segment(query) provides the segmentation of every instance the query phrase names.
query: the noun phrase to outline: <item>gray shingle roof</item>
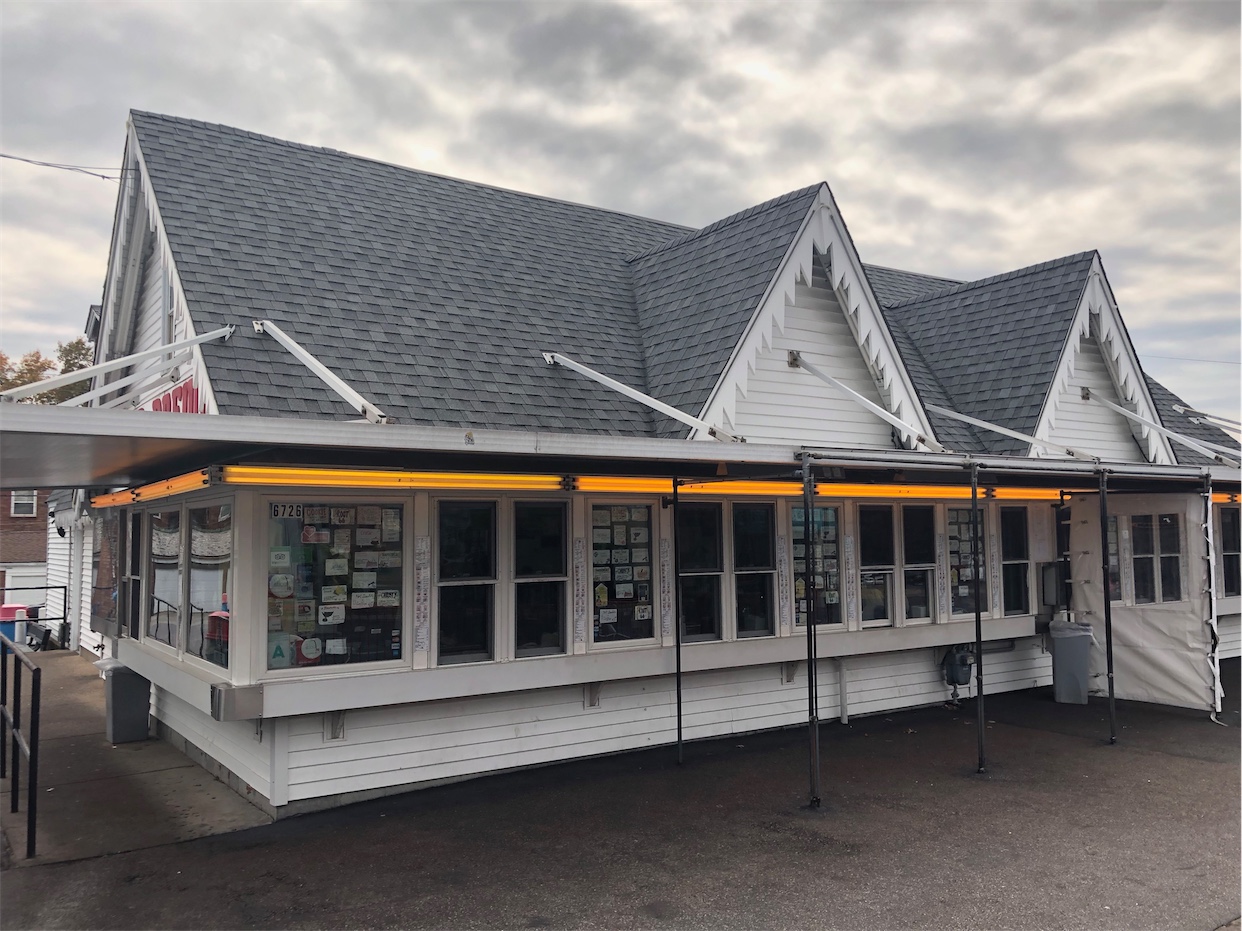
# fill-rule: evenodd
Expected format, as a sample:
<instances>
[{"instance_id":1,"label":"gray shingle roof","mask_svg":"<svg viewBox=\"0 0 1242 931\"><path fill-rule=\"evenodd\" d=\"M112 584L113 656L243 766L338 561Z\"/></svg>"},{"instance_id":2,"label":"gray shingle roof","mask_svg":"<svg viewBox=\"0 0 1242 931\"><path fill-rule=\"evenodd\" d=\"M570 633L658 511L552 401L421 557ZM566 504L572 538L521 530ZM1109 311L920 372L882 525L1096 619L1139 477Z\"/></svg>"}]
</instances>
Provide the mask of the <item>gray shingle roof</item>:
<instances>
[{"instance_id":1,"label":"gray shingle roof","mask_svg":"<svg viewBox=\"0 0 1242 931\"><path fill-rule=\"evenodd\" d=\"M883 311L896 340L916 346L925 364L909 368L917 389L926 400L939 393L950 399L949 408L1029 435L1034 430L1096 254L1089 251L888 305ZM952 420L928 412L938 436L957 438L960 451L1023 455L1029 444L984 431L961 432ZM965 445L971 436L982 446Z\"/></svg>"},{"instance_id":2,"label":"gray shingle roof","mask_svg":"<svg viewBox=\"0 0 1242 931\"><path fill-rule=\"evenodd\" d=\"M653 428L648 409L566 370L545 366L539 351L558 350L638 388L645 388L645 365L626 258L687 232L685 227L473 184L206 123L136 112L131 115L185 292L200 332L232 322L239 329L228 343L203 346L221 412L340 419L358 416L268 337L253 333L251 319L271 319L369 399L401 422L586 433L645 434Z\"/></svg>"},{"instance_id":3,"label":"gray shingle roof","mask_svg":"<svg viewBox=\"0 0 1242 931\"><path fill-rule=\"evenodd\" d=\"M1174 405L1190 408L1188 404L1149 376L1143 374L1163 427L1191 438L1229 447L1238 448L1238 442L1222 430L1208 423L1195 423L1191 421L1191 415L1173 410ZM1213 461L1179 443L1171 442L1170 444L1179 463L1185 465L1212 465Z\"/></svg>"},{"instance_id":4,"label":"gray shingle roof","mask_svg":"<svg viewBox=\"0 0 1242 931\"><path fill-rule=\"evenodd\" d=\"M962 281L900 270L881 266L864 264L864 270L878 302L883 306L889 306L915 298L927 296L966 283Z\"/></svg>"},{"instance_id":5,"label":"gray shingle roof","mask_svg":"<svg viewBox=\"0 0 1242 931\"><path fill-rule=\"evenodd\" d=\"M818 185L781 196L654 248L632 259L634 294L646 348L648 388L654 396L689 413L697 414L724 372L727 361L744 332L816 198ZM678 423L665 419L656 430L661 436L680 435L685 429Z\"/></svg>"}]
</instances>

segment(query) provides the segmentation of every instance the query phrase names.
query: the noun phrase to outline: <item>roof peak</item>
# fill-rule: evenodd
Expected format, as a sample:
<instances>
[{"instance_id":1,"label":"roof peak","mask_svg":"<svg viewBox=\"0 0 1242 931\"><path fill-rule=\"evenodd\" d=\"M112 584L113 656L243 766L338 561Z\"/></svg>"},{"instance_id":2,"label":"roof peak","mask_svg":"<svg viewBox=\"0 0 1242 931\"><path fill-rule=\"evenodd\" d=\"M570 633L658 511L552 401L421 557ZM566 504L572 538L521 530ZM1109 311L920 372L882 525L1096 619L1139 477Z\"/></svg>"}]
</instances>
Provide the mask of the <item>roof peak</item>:
<instances>
[{"instance_id":1,"label":"roof peak","mask_svg":"<svg viewBox=\"0 0 1242 931\"><path fill-rule=\"evenodd\" d=\"M134 109L130 109L131 117L141 117L238 135L285 147L330 155L441 180L481 190L485 190L562 205L574 208L658 224L690 233L695 232L694 228L684 224L641 215L639 214L501 186L467 179L332 148L301 143L224 124Z\"/></svg>"},{"instance_id":2,"label":"roof peak","mask_svg":"<svg viewBox=\"0 0 1242 931\"><path fill-rule=\"evenodd\" d=\"M970 281L964 281L941 290L915 296L890 305L885 309L892 310L902 308L936 298L941 298L951 294L967 291L979 287L1008 280L1058 267L1098 255L1098 250L1089 250L1065 256L987 277Z\"/></svg>"},{"instance_id":3,"label":"roof peak","mask_svg":"<svg viewBox=\"0 0 1242 931\"><path fill-rule=\"evenodd\" d=\"M808 196L824 186L824 181L816 184L783 194L725 217L699 229L692 229L685 234L631 256L626 260L631 263L680 246L749 218L784 205L799 198Z\"/></svg>"}]
</instances>

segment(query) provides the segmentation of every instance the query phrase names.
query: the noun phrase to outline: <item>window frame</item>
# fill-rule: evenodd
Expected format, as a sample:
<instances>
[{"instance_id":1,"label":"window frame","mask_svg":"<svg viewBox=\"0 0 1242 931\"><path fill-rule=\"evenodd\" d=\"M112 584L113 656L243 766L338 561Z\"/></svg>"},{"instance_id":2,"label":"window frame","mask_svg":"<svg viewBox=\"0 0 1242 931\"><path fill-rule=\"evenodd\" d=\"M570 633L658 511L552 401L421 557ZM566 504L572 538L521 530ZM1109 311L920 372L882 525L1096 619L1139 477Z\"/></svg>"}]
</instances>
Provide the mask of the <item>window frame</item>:
<instances>
[{"instance_id":1,"label":"window frame","mask_svg":"<svg viewBox=\"0 0 1242 931\"><path fill-rule=\"evenodd\" d=\"M574 584L573 543L576 525L575 497L564 493L471 494L467 492L446 490L428 496L428 532L430 547L428 666L434 668L487 665L499 662L524 662L574 655L574 627L573 602ZM495 551L492 578L440 580L440 507L446 503L492 504L495 517L494 534ZM452 587L464 587L481 584L492 585L492 613L490 625L491 657L457 659L440 654L442 589ZM515 551L516 511L518 504L561 504L564 515L564 575L519 578L516 571ZM519 654L516 639L516 590L519 585L556 580L562 583L562 649ZM650 642L644 641L624 641L629 644Z\"/></svg>"},{"instance_id":2,"label":"window frame","mask_svg":"<svg viewBox=\"0 0 1242 931\"><path fill-rule=\"evenodd\" d=\"M982 590L982 603L979 607L979 614L985 618L993 616L992 606L994 593L989 581L990 551L987 533L990 509L985 499L980 495L978 510L979 516L979 541L980 551L973 563L972 569L981 573ZM975 612L973 608L960 612L955 610L954 598L952 538L949 534L951 511L971 511L970 501L949 503L944 509L944 523L946 538L946 583L948 587L948 606L950 619L974 618ZM968 520L963 526L967 528L967 536L958 538L959 548L963 540L970 542L969 529L971 525ZM973 581L970 581L971 596L973 600Z\"/></svg>"},{"instance_id":3,"label":"window frame","mask_svg":"<svg viewBox=\"0 0 1242 931\"><path fill-rule=\"evenodd\" d=\"M1128 605L1141 606L1184 603L1189 600L1185 570L1186 564L1186 523L1184 514L1178 511L1154 511L1126 514L1129 531L1129 549L1127 561L1130 568L1130 588ZM1150 518L1152 522L1152 553L1140 553L1136 551L1134 522L1136 518ZM1152 560L1153 599L1140 601L1138 597L1138 560ZM1164 595L1164 559L1176 558L1178 577L1178 598L1166 599ZM1164 516L1176 519L1178 546L1176 552L1165 552L1161 539L1161 520Z\"/></svg>"},{"instance_id":4,"label":"window frame","mask_svg":"<svg viewBox=\"0 0 1242 931\"><path fill-rule=\"evenodd\" d=\"M25 519L38 518L38 491L16 490L10 493L10 518ZM28 504L30 508L29 514L19 510L19 505L23 507Z\"/></svg>"},{"instance_id":5,"label":"window frame","mask_svg":"<svg viewBox=\"0 0 1242 931\"><path fill-rule=\"evenodd\" d=\"M900 571L899 515L902 511L896 502L878 501L855 502L859 598L858 605L861 629L892 628L898 626L898 619L904 615L904 591L899 594L896 582ZM889 539L892 559L886 564L864 564L862 514L865 509L888 509ZM887 613L885 617L868 619L864 616L862 591L864 576L878 574L887 575Z\"/></svg>"},{"instance_id":6,"label":"window frame","mask_svg":"<svg viewBox=\"0 0 1242 931\"><path fill-rule=\"evenodd\" d=\"M1229 511L1234 517L1234 525L1242 538L1242 505L1234 504L1217 505L1218 549L1218 567L1220 582L1219 598L1234 598L1242 596L1242 546L1235 542L1232 549L1228 548L1230 542L1226 540L1225 514ZM1229 562L1233 563L1235 576L1239 581L1238 587L1233 591L1227 590Z\"/></svg>"},{"instance_id":7,"label":"window frame","mask_svg":"<svg viewBox=\"0 0 1242 931\"><path fill-rule=\"evenodd\" d=\"M231 510L230 574L235 591L242 570L237 561L240 540L237 497L229 494L211 494L191 499L168 499L140 507L129 507L124 510L122 536L126 561L119 579L128 592L118 596L118 623L125 636L140 643L145 647L218 676L228 678L235 674L239 649L238 627L230 623L226 665L219 665L189 650L191 574L191 536L190 511L228 505ZM154 577L151 571L151 513L179 511L181 578L177 642L171 645L148 634L149 609L154 590ZM138 549L134 551L132 536L136 524L140 535ZM139 562L138 577L134 579L132 561L135 554ZM136 595L138 603L136 612L131 601ZM129 619L120 615L121 611L129 611Z\"/></svg>"},{"instance_id":8,"label":"window frame","mask_svg":"<svg viewBox=\"0 0 1242 931\"><path fill-rule=\"evenodd\" d=\"M585 646L588 651L622 650L637 648L659 647L663 645L663 609L661 580L663 568L660 552L660 542L668 531L664 525L662 503L659 498L645 497L631 497L623 493L615 494L602 493L578 497L583 508L582 517L585 527L586 571L590 572L584 583L587 589L587 609ZM649 518L649 555L652 614L652 636L648 638L605 640L595 638L595 607L593 593L596 583L594 579L592 514L595 507L647 507ZM674 557L670 549L669 573L674 574ZM667 518L671 527L672 517L671 512ZM673 598L677 594L674 585Z\"/></svg>"},{"instance_id":9,"label":"window frame","mask_svg":"<svg viewBox=\"0 0 1242 931\"><path fill-rule=\"evenodd\" d=\"M819 564L820 574L827 578L834 564L837 578L837 605L839 620L815 622L816 631L844 631L849 629L847 586L853 585L853 579L847 578L844 551L845 545L844 541L849 532L846 523L848 509L845 499L817 500L813 504L814 509L830 510L835 512L833 520L836 528L835 555L823 557ZM798 557L795 549L799 542L794 535L795 522L794 511L804 511L804 500L798 499L790 501L784 518L788 531L789 542L787 555L790 586L791 631L804 636L806 624L800 618L799 602L806 598L799 598L797 585L800 575L804 578L809 574L804 570L800 574L796 567ZM805 545L809 542L805 535L800 544ZM807 606L808 621L811 616L810 604ZM809 556L804 549L804 560Z\"/></svg>"},{"instance_id":10,"label":"window frame","mask_svg":"<svg viewBox=\"0 0 1242 931\"><path fill-rule=\"evenodd\" d=\"M1031 556L1032 546L1030 525L1031 521L1030 509L1024 504L999 506L996 520L999 533L998 537L1000 568L1000 590L999 597L1001 615L1007 617L1017 617L1033 614L1033 600L1035 591L1032 580L1032 568L1034 564ZM1010 612L1006 606L1007 593L1006 570L1008 566L1022 565L1026 567L1022 575L1025 597L1025 610ZM1006 536L1005 531L1005 516L1007 512L1022 514L1024 552L1021 557L1008 557L1005 551Z\"/></svg>"},{"instance_id":11,"label":"window frame","mask_svg":"<svg viewBox=\"0 0 1242 931\"><path fill-rule=\"evenodd\" d=\"M778 542L781 514L776 502L763 500L734 500L729 505L729 546L724 562L732 577L730 592L732 596L732 609L730 613L734 629L734 640L748 640L777 636L781 626L782 608L782 595L780 583L780 555ZM766 568L739 568L737 564L737 544L736 510L738 506L745 508L766 508L770 514L769 533L770 566ZM743 632L738 625L741 599L738 594L738 585L743 577L749 578L767 576L769 588L769 602L771 609L768 629L764 630Z\"/></svg>"}]
</instances>

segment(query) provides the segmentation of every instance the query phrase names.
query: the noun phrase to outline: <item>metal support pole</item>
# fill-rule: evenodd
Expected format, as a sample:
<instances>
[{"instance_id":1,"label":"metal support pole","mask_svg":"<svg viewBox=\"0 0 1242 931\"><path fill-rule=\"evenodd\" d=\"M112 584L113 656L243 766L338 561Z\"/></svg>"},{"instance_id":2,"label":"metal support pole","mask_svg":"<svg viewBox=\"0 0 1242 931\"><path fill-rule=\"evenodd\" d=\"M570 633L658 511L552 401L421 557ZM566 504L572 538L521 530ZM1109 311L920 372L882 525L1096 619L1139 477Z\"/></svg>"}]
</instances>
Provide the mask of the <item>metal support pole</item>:
<instances>
[{"instance_id":1,"label":"metal support pole","mask_svg":"<svg viewBox=\"0 0 1242 931\"><path fill-rule=\"evenodd\" d=\"M41 668L36 667L32 672L31 680L30 726L27 738L28 758L27 817L27 832L26 855L28 859L34 857L36 852L36 834L38 787L39 743L39 733L41 694ZM14 769L15 777L17 768L15 764Z\"/></svg>"},{"instance_id":2,"label":"metal support pole","mask_svg":"<svg viewBox=\"0 0 1242 931\"><path fill-rule=\"evenodd\" d=\"M986 772L985 742L985 717L982 652L983 639L982 633L981 575L983 571L979 525L978 482L979 465L973 462L970 467L971 485L971 530L973 579L972 580L975 615L975 649L978 762L977 772L981 774Z\"/></svg>"},{"instance_id":3,"label":"metal support pole","mask_svg":"<svg viewBox=\"0 0 1242 931\"><path fill-rule=\"evenodd\" d=\"M1101 469L1099 473L1099 509L1103 602L1104 609L1106 658L1109 701L1110 744L1115 744L1117 740L1112 624L1109 582L1107 479L1107 470Z\"/></svg>"},{"instance_id":4,"label":"metal support pole","mask_svg":"<svg viewBox=\"0 0 1242 931\"><path fill-rule=\"evenodd\" d=\"M0 640L0 721L6 720L5 714L8 710L8 656L10 652L7 645ZM8 743L4 738L3 729L0 725L0 778L7 777L8 753ZM16 667L18 661L14 652L14 664Z\"/></svg>"},{"instance_id":5,"label":"metal support pole","mask_svg":"<svg viewBox=\"0 0 1242 931\"><path fill-rule=\"evenodd\" d=\"M679 507L679 489L678 480L674 477L672 499L673 521L674 616L676 676L677 761L680 766L683 762L683 699L682 654L681 595L680 572L681 561L680 556L678 531Z\"/></svg>"},{"instance_id":6,"label":"metal support pole","mask_svg":"<svg viewBox=\"0 0 1242 931\"><path fill-rule=\"evenodd\" d=\"M820 763L818 717L816 621L817 600L815 582L818 564L814 534L814 481L810 456L804 454L802 462L803 479L804 529L803 533L806 565L807 629L807 674L810 784L809 807L815 809L821 806L820 787Z\"/></svg>"},{"instance_id":7,"label":"metal support pole","mask_svg":"<svg viewBox=\"0 0 1242 931\"><path fill-rule=\"evenodd\" d=\"M19 737L21 717L21 674L22 664L15 650L14 654L14 689L10 723L11 733L11 747L12 769L10 776L11 800L11 812L16 813L19 807L20 767L18 763L20 748Z\"/></svg>"}]
</instances>

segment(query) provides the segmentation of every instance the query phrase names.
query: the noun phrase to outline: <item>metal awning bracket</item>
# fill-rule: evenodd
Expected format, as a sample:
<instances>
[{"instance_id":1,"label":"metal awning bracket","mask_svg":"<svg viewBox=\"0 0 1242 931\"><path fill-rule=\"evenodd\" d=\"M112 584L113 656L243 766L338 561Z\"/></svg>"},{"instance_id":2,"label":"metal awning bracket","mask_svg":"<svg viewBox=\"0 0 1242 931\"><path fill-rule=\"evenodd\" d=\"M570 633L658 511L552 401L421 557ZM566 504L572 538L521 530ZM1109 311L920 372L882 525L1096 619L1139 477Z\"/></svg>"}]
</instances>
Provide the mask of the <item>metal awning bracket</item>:
<instances>
[{"instance_id":1,"label":"metal awning bracket","mask_svg":"<svg viewBox=\"0 0 1242 931\"><path fill-rule=\"evenodd\" d=\"M1215 461L1231 468L1239 468L1239 461L1233 458L1238 455L1238 451L1202 440L1193 439L1166 428L1100 396L1092 393L1090 389L1084 386L1081 390L1081 396L1084 401L1094 401L1154 431Z\"/></svg>"}]
</instances>

